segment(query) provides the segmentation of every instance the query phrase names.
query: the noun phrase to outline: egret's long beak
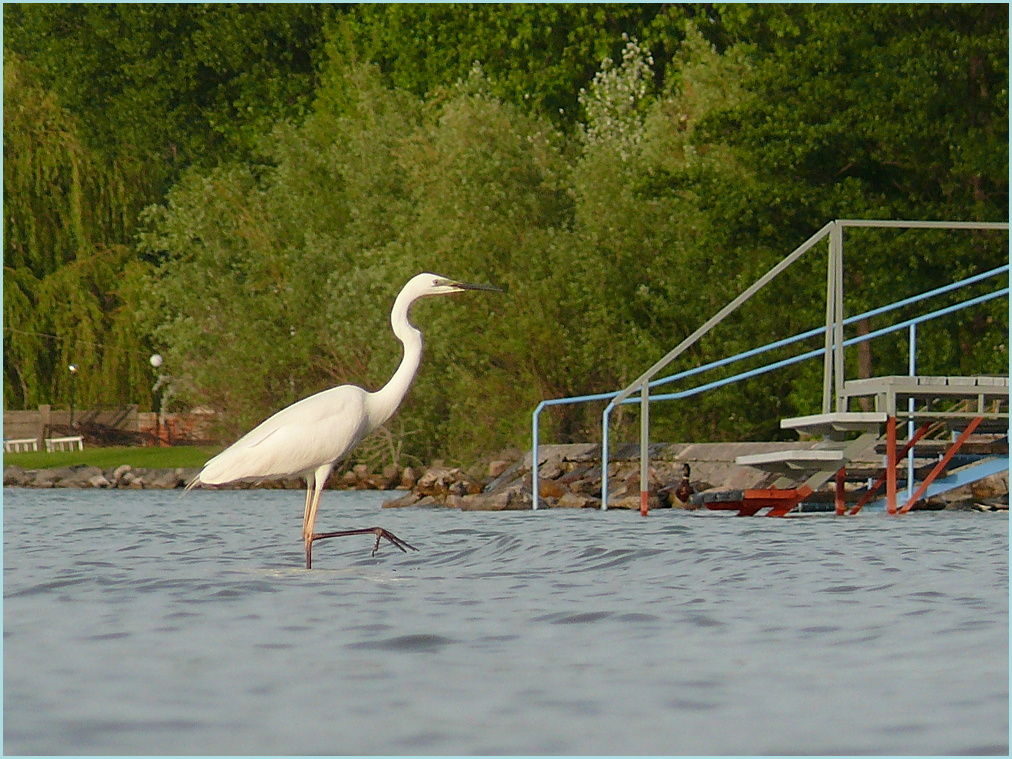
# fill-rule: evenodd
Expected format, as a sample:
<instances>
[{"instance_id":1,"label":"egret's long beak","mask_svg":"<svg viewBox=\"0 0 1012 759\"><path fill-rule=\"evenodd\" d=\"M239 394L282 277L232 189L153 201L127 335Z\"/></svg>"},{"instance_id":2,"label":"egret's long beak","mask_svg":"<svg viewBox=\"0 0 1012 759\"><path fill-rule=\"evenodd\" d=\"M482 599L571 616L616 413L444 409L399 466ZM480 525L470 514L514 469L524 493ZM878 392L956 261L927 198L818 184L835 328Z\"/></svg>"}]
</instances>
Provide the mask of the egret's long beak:
<instances>
[{"instance_id":1,"label":"egret's long beak","mask_svg":"<svg viewBox=\"0 0 1012 759\"><path fill-rule=\"evenodd\" d=\"M499 292L507 292L509 287L503 286L503 287L487 284L478 284L453 281L450 285L461 290L473 290Z\"/></svg>"}]
</instances>

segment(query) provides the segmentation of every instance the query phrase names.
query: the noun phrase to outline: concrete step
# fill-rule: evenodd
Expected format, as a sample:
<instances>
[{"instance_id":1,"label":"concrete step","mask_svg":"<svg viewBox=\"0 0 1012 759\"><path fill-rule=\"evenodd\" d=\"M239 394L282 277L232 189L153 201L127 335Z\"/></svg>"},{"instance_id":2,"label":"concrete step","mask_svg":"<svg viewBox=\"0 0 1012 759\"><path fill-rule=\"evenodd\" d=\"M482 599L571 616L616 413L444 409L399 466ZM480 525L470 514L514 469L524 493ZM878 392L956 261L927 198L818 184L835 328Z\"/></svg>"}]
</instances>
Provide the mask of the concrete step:
<instances>
[{"instance_id":1,"label":"concrete step","mask_svg":"<svg viewBox=\"0 0 1012 759\"><path fill-rule=\"evenodd\" d=\"M830 469L834 471L848 462L843 450L822 448L824 449L798 449L739 456L735 459L735 463L742 466L749 466L773 472L790 472L794 473L820 471Z\"/></svg>"},{"instance_id":2,"label":"concrete step","mask_svg":"<svg viewBox=\"0 0 1012 759\"><path fill-rule=\"evenodd\" d=\"M820 435L836 440L843 440L848 433L859 432L879 432L882 424L886 422L886 412L832 412L829 413L782 419L780 425L782 429L793 429L810 435Z\"/></svg>"}]
</instances>

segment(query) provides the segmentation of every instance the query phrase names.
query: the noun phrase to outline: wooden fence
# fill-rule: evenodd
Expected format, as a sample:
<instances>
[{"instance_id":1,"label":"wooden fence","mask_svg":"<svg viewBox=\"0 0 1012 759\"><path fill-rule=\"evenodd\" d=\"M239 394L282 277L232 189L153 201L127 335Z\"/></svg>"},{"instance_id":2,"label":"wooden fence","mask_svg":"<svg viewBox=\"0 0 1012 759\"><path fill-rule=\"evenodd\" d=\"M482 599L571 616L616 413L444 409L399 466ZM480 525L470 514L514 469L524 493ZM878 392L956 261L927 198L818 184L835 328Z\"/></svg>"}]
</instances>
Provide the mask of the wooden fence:
<instances>
[{"instance_id":1,"label":"wooden fence","mask_svg":"<svg viewBox=\"0 0 1012 759\"><path fill-rule=\"evenodd\" d=\"M176 413L139 412L136 405L101 408L75 409L72 425L70 409L54 409L46 403L35 410L5 410L3 420L3 440L24 439L36 439L39 450L44 450L44 439L67 434L82 435L89 444L153 445L206 443L214 440L215 415L212 411Z\"/></svg>"}]
</instances>

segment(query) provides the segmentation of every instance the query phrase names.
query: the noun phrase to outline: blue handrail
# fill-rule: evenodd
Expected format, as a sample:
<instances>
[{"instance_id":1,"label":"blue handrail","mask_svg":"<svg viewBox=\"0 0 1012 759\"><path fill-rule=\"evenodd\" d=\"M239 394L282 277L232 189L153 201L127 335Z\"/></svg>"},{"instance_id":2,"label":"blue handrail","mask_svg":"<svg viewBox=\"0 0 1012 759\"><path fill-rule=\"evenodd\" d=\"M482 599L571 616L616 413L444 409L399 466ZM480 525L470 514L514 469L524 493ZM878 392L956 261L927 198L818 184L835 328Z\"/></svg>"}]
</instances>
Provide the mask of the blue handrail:
<instances>
[{"instance_id":1,"label":"blue handrail","mask_svg":"<svg viewBox=\"0 0 1012 759\"><path fill-rule=\"evenodd\" d=\"M650 387L659 386L740 361L826 333L827 328L823 326L691 369L649 382ZM876 316L953 291L1009 271L1007 264L845 319L841 322L846 325ZM651 400L669 400L685 398L775 370L825 354L826 348L820 348L799 355L679 392L651 396ZM1007 296L1009 291L1008 287L966 301L843 341L843 346L849 346L910 327L1001 296ZM539 417L542 410L549 406L615 399L622 391L609 392L541 401L532 414L532 469L535 475L539 466ZM616 406L611 402L602 414L602 509L607 509L607 486L608 424L611 410ZM640 398L628 397L619 403L640 403ZM537 508L537 496L532 507ZM533 475L532 484L538 481Z\"/></svg>"},{"instance_id":2,"label":"blue handrail","mask_svg":"<svg viewBox=\"0 0 1012 759\"><path fill-rule=\"evenodd\" d=\"M728 365L825 333L825 327L819 327L732 356L721 359L650 382L649 386L653 388L709 370ZM1005 265L967 278L845 319L843 325L849 325L864 319L880 315L926 299L950 292L999 274L1009 272L1010 266ZM612 391L603 393L567 397L541 401L533 413L533 428L535 445L538 438L538 418L542 410L547 406L574 404L615 398L622 391Z\"/></svg>"},{"instance_id":3,"label":"blue handrail","mask_svg":"<svg viewBox=\"0 0 1012 759\"><path fill-rule=\"evenodd\" d=\"M651 396L652 400L670 400L686 398L742 380L747 379L812 358L825 354L823 347L796 356L778 361L719 380L682 391ZM1002 289L917 317L906 320L890 326L844 340L843 345L848 347L946 315L968 307L992 300L1009 294L1009 287ZM622 403L639 403L639 398L627 398Z\"/></svg>"},{"instance_id":4,"label":"blue handrail","mask_svg":"<svg viewBox=\"0 0 1012 759\"><path fill-rule=\"evenodd\" d=\"M681 399L767 373L809 359L824 355L826 348L819 348L800 355L779 361L683 391L652 396L652 401ZM844 347L848 347L940 317L1009 294L1009 288L1007 287L948 307L852 338L843 341ZM604 411L602 417L602 509L607 509L607 489L608 481L606 464L608 452L608 424L610 412L615 406L610 404ZM639 403L639 398L627 398L623 403Z\"/></svg>"}]
</instances>

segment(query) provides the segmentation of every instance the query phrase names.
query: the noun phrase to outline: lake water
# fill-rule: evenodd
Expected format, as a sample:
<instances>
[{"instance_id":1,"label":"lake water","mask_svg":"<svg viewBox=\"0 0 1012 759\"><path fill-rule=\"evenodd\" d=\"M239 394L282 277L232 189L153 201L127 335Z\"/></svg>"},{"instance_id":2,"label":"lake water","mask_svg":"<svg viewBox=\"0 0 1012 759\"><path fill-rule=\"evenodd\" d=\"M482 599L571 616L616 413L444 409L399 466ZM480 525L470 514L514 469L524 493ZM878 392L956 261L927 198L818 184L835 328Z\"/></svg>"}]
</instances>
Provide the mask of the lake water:
<instances>
[{"instance_id":1,"label":"lake water","mask_svg":"<svg viewBox=\"0 0 1012 759\"><path fill-rule=\"evenodd\" d=\"M650 514L563 510L493 513L432 509L380 510L384 493L324 493L317 529L383 526L421 549L405 555L386 543L374 559L368 535L319 542L307 572L300 540L303 496L294 490L197 492L4 489L4 752L17 754L1009 754L1008 514L946 512L773 519L663 510Z\"/></svg>"}]
</instances>

